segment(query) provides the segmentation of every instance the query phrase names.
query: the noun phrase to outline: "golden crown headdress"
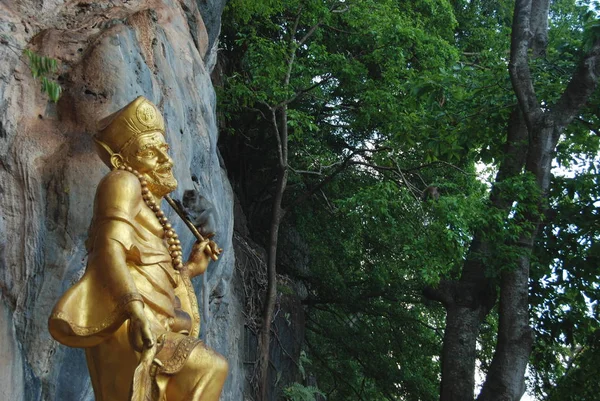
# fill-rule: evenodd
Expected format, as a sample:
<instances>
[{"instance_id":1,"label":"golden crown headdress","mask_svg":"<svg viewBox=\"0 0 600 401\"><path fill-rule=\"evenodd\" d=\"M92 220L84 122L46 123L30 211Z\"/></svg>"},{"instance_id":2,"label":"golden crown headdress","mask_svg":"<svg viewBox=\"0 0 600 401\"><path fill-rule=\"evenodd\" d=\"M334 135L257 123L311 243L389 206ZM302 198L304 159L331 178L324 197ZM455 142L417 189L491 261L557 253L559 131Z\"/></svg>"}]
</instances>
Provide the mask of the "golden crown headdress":
<instances>
[{"instance_id":1,"label":"golden crown headdress","mask_svg":"<svg viewBox=\"0 0 600 401\"><path fill-rule=\"evenodd\" d=\"M122 150L142 134L154 132L160 132L164 137L165 133L165 126L163 117L156 106L143 96L140 96L124 107L99 121L98 125L99 129L94 139L98 147L98 152L101 159L110 167L117 167L114 163L114 157L119 155Z\"/></svg>"}]
</instances>

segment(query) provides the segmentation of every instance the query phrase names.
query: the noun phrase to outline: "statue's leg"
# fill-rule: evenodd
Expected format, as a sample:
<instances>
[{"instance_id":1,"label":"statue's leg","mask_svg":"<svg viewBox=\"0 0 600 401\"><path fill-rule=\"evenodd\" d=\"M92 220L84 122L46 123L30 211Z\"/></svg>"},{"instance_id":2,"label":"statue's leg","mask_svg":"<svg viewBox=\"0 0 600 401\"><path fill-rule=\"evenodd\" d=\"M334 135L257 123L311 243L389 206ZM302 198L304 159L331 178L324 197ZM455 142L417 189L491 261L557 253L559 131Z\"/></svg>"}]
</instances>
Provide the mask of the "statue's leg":
<instances>
[{"instance_id":1,"label":"statue's leg","mask_svg":"<svg viewBox=\"0 0 600 401\"><path fill-rule=\"evenodd\" d=\"M167 386L166 393L168 401L218 401L228 372L228 363L221 355L214 351L209 349L200 342L192 351L186 361L182 369L170 378Z\"/></svg>"},{"instance_id":2,"label":"statue's leg","mask_svg":"<svg viewBox=\"0 0 600 401\"><path fill-rule=\"evenodd\" d=\"M128 401L134 371L138 363L138 356L132 349L129 343L127 332L127 321L114 334L98 345L94 347L85 349L87 362L93 386L96 401Z\"/></svg>"}]
</instances>

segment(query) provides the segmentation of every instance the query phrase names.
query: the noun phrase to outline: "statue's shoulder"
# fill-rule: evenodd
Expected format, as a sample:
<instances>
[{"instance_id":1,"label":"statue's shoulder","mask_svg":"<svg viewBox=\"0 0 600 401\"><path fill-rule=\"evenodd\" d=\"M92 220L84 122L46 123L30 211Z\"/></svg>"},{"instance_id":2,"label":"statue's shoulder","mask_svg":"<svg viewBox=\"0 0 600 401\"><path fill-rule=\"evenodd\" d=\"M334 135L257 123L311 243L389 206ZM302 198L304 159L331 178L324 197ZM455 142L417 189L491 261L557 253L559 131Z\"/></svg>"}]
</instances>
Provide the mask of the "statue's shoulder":
<instances>
[{"instance_id":1,"label":"statue's shoulder","mask_svg":"<svg viewBox=\"0 0 600 401\"><path fill-rule=\"evenodd\" d=\"M134 214L138 211L142 202L141 185L137 177L133 174L129 172L120 170L115 170L107 174L99 183L96 193L96 203L99 208L117 208L122 210L126 210Z\"/></svg>"},{"instance_id":2,"label":"statue's shoulder","mask_svg":"<svg viewBox=\"0 0 600 401\"><path fill-rule=\"evenodd\" d=\"M109 189L122 187L125 189L140 189L140 184L138 178L132 173L126 171L120 170L113 170L103 177L98 186L98 190L103 189Z\"/></svg>"}]
</instances>

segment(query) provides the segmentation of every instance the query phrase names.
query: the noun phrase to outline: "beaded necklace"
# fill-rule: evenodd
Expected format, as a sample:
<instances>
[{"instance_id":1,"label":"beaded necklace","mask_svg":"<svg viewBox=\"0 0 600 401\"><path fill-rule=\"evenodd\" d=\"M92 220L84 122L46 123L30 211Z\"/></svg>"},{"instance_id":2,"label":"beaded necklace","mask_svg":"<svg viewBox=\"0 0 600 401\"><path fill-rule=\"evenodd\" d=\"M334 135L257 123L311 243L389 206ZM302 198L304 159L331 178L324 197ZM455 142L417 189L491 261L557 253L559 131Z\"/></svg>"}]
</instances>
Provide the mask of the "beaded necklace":
<instances>
[{"instance_id":1,"label":"beaded necklace","mask_svg":"<svg viewBox=\"0 0 600 401\"><path fill-rule=\"evenodd\" d=\"M153 211L163 228L165 237L167 241L169 252L172 260L172 264L175 270L179 270L183 269L182 249L180 241L177 234L163 211L160 209L160 205L156 203L149 189L147 180L137 171L129 166L123 164L117 169L127 171L135 175L140 181L142 197L147 206Z\"/></svg>"}]
</instances>

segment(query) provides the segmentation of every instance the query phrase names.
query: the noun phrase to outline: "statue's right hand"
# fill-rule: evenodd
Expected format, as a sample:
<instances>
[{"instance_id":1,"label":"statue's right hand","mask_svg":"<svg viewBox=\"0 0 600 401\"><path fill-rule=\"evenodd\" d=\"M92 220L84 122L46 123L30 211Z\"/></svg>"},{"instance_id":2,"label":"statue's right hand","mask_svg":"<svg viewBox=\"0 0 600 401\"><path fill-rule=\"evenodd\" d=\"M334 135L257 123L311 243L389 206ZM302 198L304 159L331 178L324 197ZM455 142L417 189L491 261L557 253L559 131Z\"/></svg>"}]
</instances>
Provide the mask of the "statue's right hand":
<instances>
[{"instance_id":1,"label":"statue's right hand","mask_svg":"<svg viewBox=\"0 0 600 401\"><path fill-rule=\"evenodd\" d=\"M149 321L145 315L143 303L139 301L129 302L127 310L130 318L129 329L129 338L132 345L136 351L141 352L145 349L148 349L153 347L155 343L154 336L151 330Z\"/></svg>"}]
</instances>

